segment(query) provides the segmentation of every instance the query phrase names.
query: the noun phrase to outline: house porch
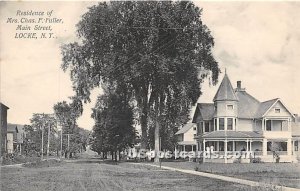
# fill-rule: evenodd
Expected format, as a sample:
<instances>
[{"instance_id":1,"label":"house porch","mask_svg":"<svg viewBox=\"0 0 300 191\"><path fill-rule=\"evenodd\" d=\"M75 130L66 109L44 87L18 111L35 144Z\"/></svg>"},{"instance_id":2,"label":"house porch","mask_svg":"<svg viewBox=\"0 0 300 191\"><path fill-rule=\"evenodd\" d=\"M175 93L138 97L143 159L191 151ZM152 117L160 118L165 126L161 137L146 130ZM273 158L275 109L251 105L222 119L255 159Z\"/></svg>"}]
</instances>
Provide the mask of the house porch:
<instances>
[{"instance_id":1,"label":"house porch","mask_svg":"<svg viewBox=\"0 0 300 191\"><path fill-rule=\"evenodd\" d=\"M292 153L294 145L293 145L292 141L287 139L283 140L253 139L234 139L203 139L198 141L198 145L199 151L205 151L210 153L214 152L219 155L217 158L211 157L203 157L203 162L228 163L232 163L236 161L238 156L242 156L240 158L241 162L246 163L252 162L251 160L259 158L263 162L276 162L276 158L279 157L279 162L296 162L297 155Z\"/></svg>"}]
</instances>

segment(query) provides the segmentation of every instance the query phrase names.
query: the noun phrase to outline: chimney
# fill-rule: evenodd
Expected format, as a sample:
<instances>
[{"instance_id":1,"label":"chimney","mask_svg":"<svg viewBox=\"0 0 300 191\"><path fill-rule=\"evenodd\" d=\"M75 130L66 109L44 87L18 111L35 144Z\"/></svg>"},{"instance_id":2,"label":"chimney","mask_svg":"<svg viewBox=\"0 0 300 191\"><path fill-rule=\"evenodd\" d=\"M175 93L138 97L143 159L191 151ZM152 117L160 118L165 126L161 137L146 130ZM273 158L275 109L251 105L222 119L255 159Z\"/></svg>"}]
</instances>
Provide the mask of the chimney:
<instances>
[{"instance_id":1,"label":"chimney","mask_svg":"<svg viewBox=\"0 0 300 191\"><path fill-rule=\"evenodd\" d=\"M237 89L240 90L241 90L241 81L237 81Z\"/></svg>"}]
</instances>

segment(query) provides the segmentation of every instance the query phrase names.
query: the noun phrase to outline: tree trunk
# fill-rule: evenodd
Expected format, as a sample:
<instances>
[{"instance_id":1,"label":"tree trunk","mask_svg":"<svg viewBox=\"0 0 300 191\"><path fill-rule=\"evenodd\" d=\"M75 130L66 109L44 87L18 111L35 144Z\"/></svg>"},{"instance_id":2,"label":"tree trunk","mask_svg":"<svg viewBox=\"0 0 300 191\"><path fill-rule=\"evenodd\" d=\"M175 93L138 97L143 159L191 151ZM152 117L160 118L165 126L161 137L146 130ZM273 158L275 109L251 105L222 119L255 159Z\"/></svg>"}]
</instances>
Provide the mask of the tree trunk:
<instances>
[{"instance_id":1,"label":"tree trunk","mask_svg":"<svg viewBox=\"0 0 300 191\"><path fill-rule=\"evenodd\" d=\"M154 162L158 162L160 161L158 153L159 153L160 149L160 141L159 126L158 114L159 110L158 112L159 107L158 100L156 103L155 119L155 146L154 144L155 148L155 157Z\"/></svg>"},{"instance_id":2,"label":"tree trunk","mask_svg":"<svg viewBox=\"0 0 300 191\"><path fill-rule=\"evenodd\" d=\"M156 117L155 128L155 158L154 162L159 162L159 158L158 154L160 150L160 140L159 127L159 123Z\"/></svg>"},{"instance_id":3,"label":"tree trunk","mask_svg":"<svg viewBox=\"0 0 300 191\"><path fill-rule=\"evenodd\" d=\"M141 126L141 132L142 130L141 137L141 149L146 149L148 144L147 129L147 113L143 112L140 118Z\"/></svg>"},{"instance_id":4,"label":"tree trunk","mask_svg":"<svg viewBox=\"0 0 300 191\"><path fill-rule=\"evenodd\" d=\"M146 149L148 144L148 137L147 132L148 126L147 128L148 122L148 113L149 109L148 106L147 91L146 91L142 93L141 92L136 94L138 94L136 98L138 105L139 109L140 107L139 114L140 121L141 127L141 149ZM140 86L136 91L136 92L140 92L139 91Z\"/></svg>"}]
</instances>

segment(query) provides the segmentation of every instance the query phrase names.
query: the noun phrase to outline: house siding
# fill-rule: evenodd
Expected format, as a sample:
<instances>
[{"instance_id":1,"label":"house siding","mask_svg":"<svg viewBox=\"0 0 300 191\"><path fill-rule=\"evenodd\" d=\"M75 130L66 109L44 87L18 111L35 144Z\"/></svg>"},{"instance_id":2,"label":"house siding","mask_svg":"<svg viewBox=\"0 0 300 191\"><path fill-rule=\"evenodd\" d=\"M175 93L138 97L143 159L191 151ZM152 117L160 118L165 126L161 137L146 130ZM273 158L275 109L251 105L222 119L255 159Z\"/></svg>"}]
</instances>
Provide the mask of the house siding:
<instances>
[{"instance_id":1,"label":"house siding","mask_svg":"<svg viewBox=\"0 0 300 191\"><path fill-rule=\"evenodd\" d=\"M216 101L217 106L217 110L216 113L218 117L226 116L227 117L236 117L237 115L237 102L235 101ZM227 105L233 105L233 110L229 110L227 109Z\"/></svg>"},{"instance_id":2,"label":"house siding","mask_svg":"<svg viewBox=\"0 0 300 191\"><path fill-rule=\"evenodd\" d=\"M7 133L7 152L9 153L13 153L13 149L14 151L13 147L14 137L14 133Z\"/></svg>"},{"instance_id":3,"label":"house siding","mask_svg":"<svg viewBox=\"0 0 300 191\"><path fill-rule=\"evenodd\" d=\"M265 116L268 117L290 117L291 115L279 100L272 108L271 106L271 109L267 112ZM280 109L280 113L276 113L275 111L275 107L276 108Z\"/></svg>"},{"instance_id":4,"label":"house siding","mask_svg":"<svg viewBox=\"0 0 300 191\"><path fill-rule=\"evenodd\" d=\"M7 150L7 144L6 146L7 137L7 112L8 108L4 106L4 105L0 103L0 118L1 116L0 123L0 130L1 128L0 135L1 144L0 146L1 148L0 153L0 157L2 157L4 152L8 151Z\"/></svg>"},{"instance_id":5,"label":"house siding","mask_svg":"<svg viewBox=\"0 0 300 191\"><path fill-rule=\"evenodd\" d=\"M183 141L195 141L194 136L194 134L197 134L197 131L193 130L194 126L193 127L189 129L186 133L184 133L183 137Z\"/></svg>"},{"instance_id":6,"label":"house siding","mask_svg":"<svg viewBox=\"0 0 300 191\"><path fill-rule=\"evenodd\" d=\"M253 129L253 120L249 119L238 119L237 130L238 131L253 131L254 127Z\"/></svg>"}]
</instances>

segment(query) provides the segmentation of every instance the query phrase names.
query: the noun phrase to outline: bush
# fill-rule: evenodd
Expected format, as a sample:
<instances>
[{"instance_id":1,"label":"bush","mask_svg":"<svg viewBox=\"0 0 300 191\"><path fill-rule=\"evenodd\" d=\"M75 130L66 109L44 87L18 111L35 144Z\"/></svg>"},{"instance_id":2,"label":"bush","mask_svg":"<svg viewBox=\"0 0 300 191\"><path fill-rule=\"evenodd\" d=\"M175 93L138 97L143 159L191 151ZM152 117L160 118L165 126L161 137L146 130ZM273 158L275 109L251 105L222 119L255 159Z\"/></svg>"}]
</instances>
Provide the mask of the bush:
<instances>
[{"instance_id":1,"label":"bush","mask_svg":"<svg viewBox=\"0 0 300 191\"><path fill-rule=\"evenodd\" d=\"M241 158L238 158L234 160L233 163L241 163Z\"/></svg>"},{"instance_id":2,"label":"bush","mask_svg":"<svg viewBox=\"0 0 300 191\"><path fill-rule=\"evenodd\" d=\"M252 163L261 163L262 162L260 157L256 157L258 158L253 158L252 161Z\"/></svg>"}]
</instances>

